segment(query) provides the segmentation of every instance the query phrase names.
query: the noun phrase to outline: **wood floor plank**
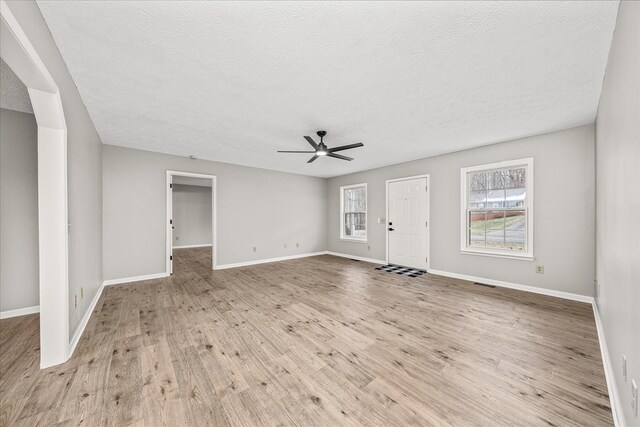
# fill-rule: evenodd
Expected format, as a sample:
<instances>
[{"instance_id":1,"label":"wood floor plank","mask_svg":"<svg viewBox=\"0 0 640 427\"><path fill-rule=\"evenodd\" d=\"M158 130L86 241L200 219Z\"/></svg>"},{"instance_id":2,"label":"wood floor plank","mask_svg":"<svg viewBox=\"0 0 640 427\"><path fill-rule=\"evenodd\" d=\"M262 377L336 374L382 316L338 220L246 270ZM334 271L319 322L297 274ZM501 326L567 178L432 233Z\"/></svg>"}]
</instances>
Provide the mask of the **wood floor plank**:
<instances>
[{"instance_id":1,"label":"wood floor plank","mask_svg":"<svg viewBox=\"0 0 640 427\"><path fill-rule=\"evenodd\" d=\"M174 275L165 278L106 287L71 358L66 364L39 371L38 314L0 321L0 427L17 425L98 426L243 426L414 425L437 426L604 426L613 424L594 318L590 305L508 289L483 287L461 280L429 275L412 278L374 270L374 265L331 256L321 256L212 272L210 247L174 250Z\"/></svg>"}]
</instances>

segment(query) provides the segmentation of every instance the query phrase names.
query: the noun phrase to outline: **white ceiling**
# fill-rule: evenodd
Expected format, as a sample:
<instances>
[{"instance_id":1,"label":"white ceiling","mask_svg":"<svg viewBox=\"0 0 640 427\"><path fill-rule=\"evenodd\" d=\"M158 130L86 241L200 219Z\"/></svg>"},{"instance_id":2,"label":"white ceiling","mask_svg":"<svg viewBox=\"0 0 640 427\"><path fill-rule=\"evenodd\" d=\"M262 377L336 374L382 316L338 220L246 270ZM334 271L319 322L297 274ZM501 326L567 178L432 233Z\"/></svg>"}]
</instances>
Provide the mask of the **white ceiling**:
<instances>
[{"instance_id":1,"label":"white ceiling","mask_svg":"<svg viewBox=\"0 0 640 427\"><path fill-rule=\"evenodd\" d=\"M0 59L0 108L19 111L33 114L33 110L27 88L6 63L4 60Z\"/></svg>"},{"instance_id":2,"label":"white ceiling","mask_svg":"<svg viewBox=\"0 0 640 427\"><path fill-rule=\"evenodd\" d=\"M104 143L323 177L329 177L594 122L594 120L619 2L245 2L41 1L37 1ZM276 154L276 150L309 150L302 136L323 129L329 131L325 141L329 147L363 141L365 147L343 153L356 157L352 163L325 157L307 165L308 154Z\"/></svg>"}]
</instances>

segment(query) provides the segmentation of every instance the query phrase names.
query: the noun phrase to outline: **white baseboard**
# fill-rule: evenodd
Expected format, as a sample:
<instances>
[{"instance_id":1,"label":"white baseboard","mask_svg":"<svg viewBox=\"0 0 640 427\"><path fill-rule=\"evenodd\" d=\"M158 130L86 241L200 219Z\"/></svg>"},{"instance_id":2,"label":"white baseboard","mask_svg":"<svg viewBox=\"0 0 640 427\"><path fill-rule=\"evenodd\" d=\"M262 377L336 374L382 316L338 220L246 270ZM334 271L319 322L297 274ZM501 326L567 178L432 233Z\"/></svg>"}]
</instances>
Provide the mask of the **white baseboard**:
<instances>
[{"instance_id":1,"label":"white baseboard","mask_svg":"<svg viewBox=\"0 0 640 427\"><path fill-rule=\"evenodd\" d=\"M180 249L195 248L208 247L212 247L212 244L197 244L195 245L175 245L171 247L174 249Z\"/></svg>"},{"instance_id":2,"label":"white baseboard","mask_svg":"<svg viewBox=\"0 0 640 427\"><path fill-rule=\"evenodd\" d=\"M594 300L593 297L577 294L558 291L542 288L512 283L462 274L431 269L427 272L431 274L449 277L474 282L478 282L496 286L540 294L550 296L576 301L592 304Z\"/></svg>"},{"instance_id":3,"label":"white baseboard","mask_svg":"<svg viewBox=\"0 0 640 427\"><path fill-rule=\"evenodd\" d=\"M70 342L68 355L70 359L71 358L89 320L101 296L105 286L105 282L103 281L91 302L88 308L84 314Z\"/></svg>"},{"instance_id":4,"label":"white baseboard","mask_svg":"<svg viewBox=\"0 0 640 427\"><path fill-rule=\"evenodd\" d=\"M40 309L38 304L38 306L34 306L18 309L5 311L0 313L0 319L4 319L9 318L21 316L30 314L39 313Z\"/></svg>"},{"instance_id":5,"label":"white baseboard","mask_svg":"<svg viewBox=\"0 0 640 427\"><path fill-rule=\"evenodd\" d=\"M158 273L154 274L139 276L105 280L104 282L104 286L108 286L125 283L149 280L167 277L170 275L165 272L161 272L163 273Z\"/></svg>"},{"instance_id":6,"label":"white baseboard","mask_svg":"<svg viewBox=\"0 0 640 427\"><path fill-rule=\"evenodd\" d=\"M335 252L329 251L324 252L329 255L345 258L361 261L367 262L375 264L386 265L386 261L382 260L379 260L371 258L364 257Z\"/></svg>"},{"instance_id":7,"label":"white baseboard","mask_svg":"<svg viewBox=\"0 0 640 427\"><path fill-rule=\"evenodd\" d=\"M598 310L597 304L594 299L593 304L593 309L597 330L604 369L612 413L615 426L620 427L625 427L625 424L622 406L617 390L614 372L609 353L604 331L604 327Z\"/></svg>"},{"instance_id":8,"label":"white baseboard","mask_svg":"<svg viewBox=\"0 0 640 427\"><path fill-rule=\"evenodd\" d=\"M301 258L323 255L327 253L323 251L324 252L319 252L302 254L273 258L257 260L229 264L217 265L214 270L219 270L240 267L274 262L283 261Z\"/></svg>"}]
</instances>

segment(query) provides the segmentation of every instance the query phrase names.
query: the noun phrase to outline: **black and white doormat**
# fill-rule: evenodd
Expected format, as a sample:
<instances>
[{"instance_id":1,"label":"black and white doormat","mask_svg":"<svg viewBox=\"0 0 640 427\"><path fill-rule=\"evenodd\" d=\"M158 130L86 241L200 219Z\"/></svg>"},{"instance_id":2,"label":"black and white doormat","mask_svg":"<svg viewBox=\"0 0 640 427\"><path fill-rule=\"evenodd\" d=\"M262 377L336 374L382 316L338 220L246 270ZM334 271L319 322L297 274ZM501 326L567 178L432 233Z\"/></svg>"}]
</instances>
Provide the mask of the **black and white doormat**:
<instances>
[{"instance_id":1,"label":"black and white doormat","mask_svg":"<svg viewBox=\"0 0 640 427\"><path fill-rule=\"evenodd\" d=\"M391 265L383 265L374 269L398 274L405 275L411 277L417 277L427 272L424 270L416 269L395 265L389 264Z\"/></svg>"}]
</instances>

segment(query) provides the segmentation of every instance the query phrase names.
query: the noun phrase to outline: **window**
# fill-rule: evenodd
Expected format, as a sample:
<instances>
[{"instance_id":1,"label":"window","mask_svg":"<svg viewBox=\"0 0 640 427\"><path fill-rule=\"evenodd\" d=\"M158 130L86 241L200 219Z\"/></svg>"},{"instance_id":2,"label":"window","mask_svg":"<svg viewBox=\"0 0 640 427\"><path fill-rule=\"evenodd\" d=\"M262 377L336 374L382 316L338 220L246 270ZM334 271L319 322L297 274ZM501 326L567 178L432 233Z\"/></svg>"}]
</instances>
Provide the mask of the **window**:
<instances>
[{"instance_id":1,"label":"window","mask_svg":"<svg viewBox=\"0 0 640 427\"><path fill-rule=\"evenodd\" d=\"M366 242L367 238L367 184L358 184L340 187L341 201L341 233L340 238L344 240L349 240Z\"/></svg>"},{"instance_id":2,"label":"window","mask_svg":"<svg viewBox=\"0 0 640 427\"><path fill-rule=\"evenodd\" d=\"M528 158L466 168L461 169L462 196L461 241L461 251L467 253L533 260L533 158Z\"/></svg>"}]
</instances>

